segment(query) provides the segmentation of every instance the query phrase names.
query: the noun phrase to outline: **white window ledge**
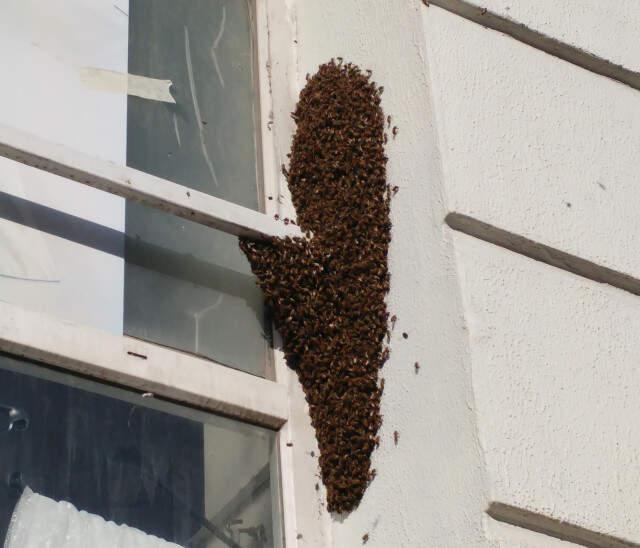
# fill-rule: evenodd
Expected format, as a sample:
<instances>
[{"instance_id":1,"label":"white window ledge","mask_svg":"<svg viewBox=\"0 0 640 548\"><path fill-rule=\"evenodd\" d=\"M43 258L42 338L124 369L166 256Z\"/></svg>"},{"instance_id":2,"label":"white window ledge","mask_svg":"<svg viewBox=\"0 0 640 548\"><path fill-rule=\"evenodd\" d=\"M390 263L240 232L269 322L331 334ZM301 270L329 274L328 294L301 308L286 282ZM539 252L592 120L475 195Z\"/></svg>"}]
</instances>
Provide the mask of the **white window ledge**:
<instances>
[{"instance_id":1,"label":"white window ledge","mask_svg":"<svg viewBox=\"0 0 640 548\"><path fill-rule=\"evenodd\" d=\"M0 303L0 351L127 387L274 429L283 425L288 417L288 394L285 386L207 360L128 337L114 335L88 327L76 325L5 303Z\"/></svg>"}]
</instances>

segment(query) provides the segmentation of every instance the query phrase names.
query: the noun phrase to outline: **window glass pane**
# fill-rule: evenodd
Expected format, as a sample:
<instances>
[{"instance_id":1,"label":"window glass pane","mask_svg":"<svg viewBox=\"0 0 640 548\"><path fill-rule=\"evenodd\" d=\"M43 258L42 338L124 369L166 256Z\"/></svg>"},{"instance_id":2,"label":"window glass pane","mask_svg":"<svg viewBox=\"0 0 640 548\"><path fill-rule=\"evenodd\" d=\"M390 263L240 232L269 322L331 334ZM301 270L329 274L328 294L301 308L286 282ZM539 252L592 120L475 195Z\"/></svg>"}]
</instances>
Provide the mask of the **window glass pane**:
<instances>
[{"instance_id":1,"label":"window glass pane","mask_svg":"<svg viewBox=\"0 0 640 548\"><path fill-rule=\"evenodd\" d=\"M98 89L82 77L88 67L127 73L128 35L128 0L2 0L0 21L0 63L10 68L12 84L0 86L0 122L85 153L123 165L126 161L127 97L123 89ZM125 199L4 159L0 161L0 299L78 323L121 334L123 326L123 262L125 211Z\"/></svg>"},{"instance_id":2,"label":"window glass pane","mask_svg":"<svg viewBox=\"0 0 640 548\"><path fill-rule=\"evenodd\" d=\"M129 73L152 77L164 75L173 81L172 91L176 104L152 101L133 96L128 98L127 144L127 163L131 166L252 209L259 209L255 112L257 93L254 71L252 2L244 0L129 0Z\"/></svg>"},{"instance_id":3,"label":"window glass pane","mask_svg":"<svg viewBox=\"0 0 640 548\"><path fill-rule=\"evenodd\" d=\"M99 384L2 355L0 361L0 538L8 548L111 546L170 546L169 542L186 547L261 547L282 546L274 443L275 432Z\"/></svg>"},{"instance_id":4,"label":"window glass pane","mask_svg":"<svg viewBox=\"0 0 640 548\"><path fill-rule=\"evenodd\" d=\"M0 87L0 100L11 107L0 111L0 122L102 159L129 165L253 209L261 209L255 51L253 0L124 0L6 0L0 18L0 57L12 70L13 85ZM236 248L235 238L130 204L126 208L127 241L125 255L125 200L0 157L0 299L72 321L117 333L126 333L211 358L258 375L267 375L268 357L261 297L248 278L249 267ZM175 104L127 95L127 89L103 78L128 72L171 82ZM159 242L158 234L167 235L168 243Z\"/></svg>"},{"instance_id":5,"label":"window glass pane","mask_svg":"<svg viewBox=\"0 0 640 548\"><path fill-rule=\"evenodd\" d=\"M129 72L145 76L171 75L175 104L128 97L127 163L131 166L212 195L255 209L260 209L258 185L258 147L256 141L256 93L252 2L232 0L131 0L129 4ZM126 213L126 250L124 328L128 334L208 357L258 375L266 376L267 350L262 300L251 276L248 264L238 249L237 238L128 202Z\"/></svg>"},{"instance_id":6,"label":"window glass pane","mask_svg":"<svg viewBox=\"0 0 640 548\"><path fill-rule=\"evenodd\" d=\"M265 316L262 296L246 260L238 246L237 238L137 204L128 204L128 222L125 246L125 331L129 335L201 355L256 375L265 376L268 363L269 329Z\"/></svg>"}]
</instances>

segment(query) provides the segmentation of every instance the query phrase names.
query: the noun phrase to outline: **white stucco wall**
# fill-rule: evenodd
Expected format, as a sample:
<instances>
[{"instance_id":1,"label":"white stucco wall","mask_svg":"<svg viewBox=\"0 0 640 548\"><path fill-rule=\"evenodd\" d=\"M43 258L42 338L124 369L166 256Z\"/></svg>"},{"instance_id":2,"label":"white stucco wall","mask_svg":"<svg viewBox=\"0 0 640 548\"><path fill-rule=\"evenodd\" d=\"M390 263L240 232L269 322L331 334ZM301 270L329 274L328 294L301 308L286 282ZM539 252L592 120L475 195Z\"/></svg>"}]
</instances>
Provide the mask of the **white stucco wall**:
<instances>
[{"instance_id":1,"label":"white stucco wall","mask_svg":"<svg viewBox=\"0 0 640 548\"><path fill-rule=\"evenodd\" d=\"M636 90L592 73L438 8L423 11L433 76L433 89L440 132L449 208L545 244L634 276L640 276L640 255L629 252L640 244L640 219L636 212L637 181L637 159L640 146L640 93Z\"/></svg>"},{"instance_id":2,"label":"white stucco wall","mask_svg":"<svg viewBox=\"0 0 640 548\"><path fill-rule=\"evenodd\" d=\"M492 500L536 511L541 514L635 542L640 538L640 509L634 502L640 489L639 464L640 424L630 417L640 416L640 375L636 358L640 351L640 300L635 295L564 272L463 234L454 235L473 356L473 380L483 447L490 479Z\"/></svg>"},{"instance_id":3,"label":"white stucco wall","mask_svg":"<svg viewBox=\"0 0 640 548\"><path fill-rule=\"evenodd\" d=\"M487 532L487 539L497 548L576 548L581 546L572 542L549 537L550 536L541 533L533 532L511 525L487 518L485 523L485 527Z\"/></svg>"},{"instance_id":4,"label":"white stucco wall","mask_svg":"<svg viewBox=\"0 0 640 548\"><path fill-rule=\"evenodd\" d=\"M472 4L485 8L546 35L634 71L640 70L640 52L634 42L640 28L638 17L638 4L633 0L619 0L615 2L592 0L540 0L536 1L524 0L472 0Z\"/></svg>"},{"instance_id":5,"label":"white stucco wall","mask_svg":"<svg viewBox=\"0 0 640 548\"><path fill-rule=\"evenodd\" d=\"M584 535L599 534L640 543L636 498L638 487L636 470L640 435L630 418L638 415L640 381L634 359L640 316L638 296L583 278L463 234L453 232L471 352L473 387L490 500L528 510L562 530L564 521L584 529ZM640 229L633 205L637 203L636 166L640 148L640 92L435 7L422 10L447 197L447 209L637 278L636 249ZM627 3L488 1L482 5L574 46L634 69L630 43L625 36L640 13L639 5ZM556 546L557 539L485 518L487 542L507 546Z\"/></svg>"},{"instance_id":6,"label":"white stucco wall","mask_svg":"<svg viewBox=\"0 0 640 548\"><path fill-rule=\"evenodd\" d=\"M387 146L389 182L400 189L392 204L393 238L390 254L391 286L388 310L399 317L391 340L391 356L382 373L386 380L382 412L381 447L374 453L373 464L378 473L358 509L346 517L330 517L328 541L335 547L361 546L364 533L369 533L368 547L408 547L485 546L482 518L487 499L482 456L477 438L467 339L455 270L452 242L441 226L446 210L437 131L433 109L433 99L421 15L422 3L403 0L378 0L365 2L333 0L318 2L303 0L295 4L298 57L297 81L299 90L304 84L306 73L316 72L318 65L338 56L371 70L378 84L384 86L383 108L400 132ZM315 546L301 528L299 546ZM393 441L393 431L401 433L397 448ZM413 363L420 362L420 372L416 375ZM410 335L406 341L400 336L404 330Z\"/></svg>"},{"instance_id":7,"label":"white stucco wall","mask_svg":"<svg viewBox=\"0 0 640 548\"><path fill-rule=\"evenodd\" d=\"M635 298L444 228L445 214L456 211L628 274L636 274L634 177L640 122L636 91L417 0L357 2L284 1L289 17L276 23L272 50L277 162L284 162L293 126L288 116L307 73L334 56L372 70L376 81L385 87L383 106L400 132L388 145L390 183L401 187L392 207L393 237L390 258L392 281L389 308L399 319L391 344L391 359L385 367L384 425L374 463L378 473L359 508L348 516L328 516L323 508L322 489L317 493L317 449L305 415L302 394L291 376L292 424L298 546L357 547L368 532L368 546L497 546L530 548L578 545L492 519L484 513L491 502L502 502L607 535L639 540L634 509L625 508L633 499L636 432L629 424L621 432L624 417L637 414L631 388L640 383L632 369L633 337L624 332L625 321L635 322ZM582 40L600 12L568 5L556 8L566 31L546 29L558 39L576 33L570 44L616 58L596 43ZM602 28L605 35L616 18L625 19L633 6L625 3ZM607 379L607 363L614 362L617 375ZM295 58L288 58L287 39L295 45ZM397 448L391 440L395 429L401 434ZM625 317L617 317L616 306L625 306ZM553 5L542 6L552 21ZM417 376L412 368L415 360L422 366ZM407 341L397 335L407 330Z\"/></svg>"}]
</instances>

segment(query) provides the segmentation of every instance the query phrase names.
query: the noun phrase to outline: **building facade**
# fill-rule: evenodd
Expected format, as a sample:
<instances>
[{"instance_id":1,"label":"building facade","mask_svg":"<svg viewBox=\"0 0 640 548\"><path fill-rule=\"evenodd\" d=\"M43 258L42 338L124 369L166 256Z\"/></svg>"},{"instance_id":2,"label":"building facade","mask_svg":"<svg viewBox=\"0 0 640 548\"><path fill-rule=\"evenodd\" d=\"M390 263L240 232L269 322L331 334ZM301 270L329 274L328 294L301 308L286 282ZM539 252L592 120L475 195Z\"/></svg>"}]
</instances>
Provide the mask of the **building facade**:
<instances>
[{"instance_id":1,"label":"building facade","mask_svg":"<svg viewBox=\"0 0 640 548\"><path fill-rule=\"evenodd\" d=\"M640 267L636 260L635 161L640 151L640 59L634 45L640 10L635 2L476 0L116 0L8 0L0 10L0 50L7 77L0 91L0 409L7 424L0 441L0 533L9 547L87 546L93 533L109 546L302 547L640 546L638 410L635 325L640 329ZM387 141L388 183L399 188L392 201L389 312L398 318L390 338L379 445L372 458L377 473L358 508L347 516L329 515L318 471L318 450L297 376L288 369L237 237L296 236L298 228L281 220L296 217L282 172L295 128L290 115L308 75L333 57L354 62L383 87L382 108L398 129Z\"/></svg>"}]
</instances>

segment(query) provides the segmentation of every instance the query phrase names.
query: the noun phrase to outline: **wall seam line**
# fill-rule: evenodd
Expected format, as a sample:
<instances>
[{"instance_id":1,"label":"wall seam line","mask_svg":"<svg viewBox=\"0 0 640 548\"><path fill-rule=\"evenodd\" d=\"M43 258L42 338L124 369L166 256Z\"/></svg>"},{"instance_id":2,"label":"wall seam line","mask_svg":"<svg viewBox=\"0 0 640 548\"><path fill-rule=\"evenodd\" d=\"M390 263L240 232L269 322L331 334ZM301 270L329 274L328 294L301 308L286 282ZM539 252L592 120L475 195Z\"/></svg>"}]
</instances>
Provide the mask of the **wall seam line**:
<instances>
[{"instance_id":1,"label":"wall seam line","mask_svg":"<svg viewBox=\"0 0 640 548\"><path fill-rule=\"evenodd\" d=\"M464 214L456 212L450 212L445 218L445 223L452 229L524 256L589 280L609 285L640 297L640 279L594 262L506 230Z\"/></svg>"},{"instance_id":2,"label":"wall seam line","mask_svg":"<svg viewBox=\"0 0 640 548\"><path fill-rule=\"evenodd\" d=\"M516 506L493 501L486 510L487 515L495 520L561 540L589 548L639 548L640 545L618 537L584 528L584 527L543 514Z\"/></svg>"},{"instance_id":3,"label":"wall seam line","mask_svg":"<svg viewBox=\"0 0 640 548\"><path fill-rule=\"evenodd\" d=\"M457 300L464 332L464 355L462 359L469 375L469 385L471 401L466 402L472 414L474 442L476 452L480 462L482 478L482 493L485 501L492 496L492 483L486 457L487 453L483 441L475 388L473 358L466 299L463 284L463 273L460 266L460 259L457 248L450 232L443 230L442 235L444 245L451 254L450 262L458 293ZM449 151L444 144L447 140L447 132L443 117L439 115L435 86L436 79L430 59L431 55L427 35L423 31L423 40L416 45L420 57L425 67L425 76L429 97L429 105L432 116L432 130L434 131L440 180L440 198L445 211L449 210L449 196L447 186L448 177L447 168L449 157ZM481 520L477 530L484 535L484 540L488 538L486 528ZM421 25L425 28L424 18Z\"/></svg>"},{"instance_id":4,"label":"wall seam line","mask_svg":"<svg viewBox=\"0 0 640 548\"><path fill-rule=\"evenodd\" d=\"M504 34L514 39L541 51L591 72L615 81L640 91L640 72L634 71L604 58L559 40L529 27L524 24L463 0L421 0L427 7L435 6L484 27Z\"/></svg>"}]
</instances>

